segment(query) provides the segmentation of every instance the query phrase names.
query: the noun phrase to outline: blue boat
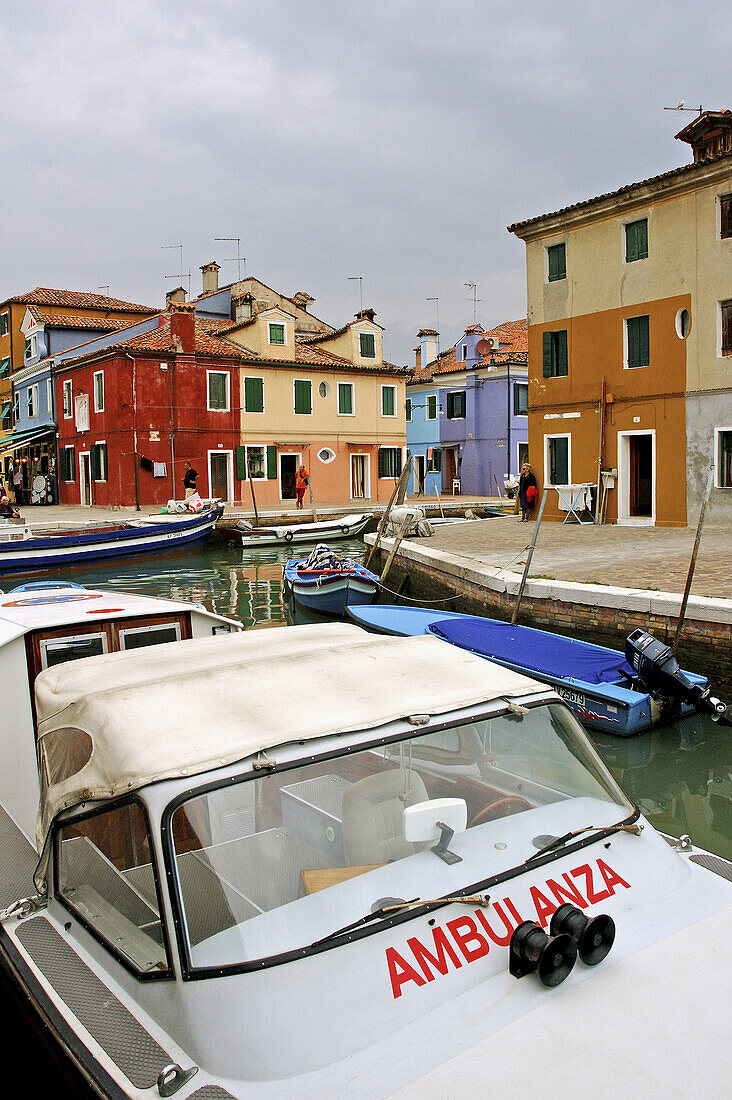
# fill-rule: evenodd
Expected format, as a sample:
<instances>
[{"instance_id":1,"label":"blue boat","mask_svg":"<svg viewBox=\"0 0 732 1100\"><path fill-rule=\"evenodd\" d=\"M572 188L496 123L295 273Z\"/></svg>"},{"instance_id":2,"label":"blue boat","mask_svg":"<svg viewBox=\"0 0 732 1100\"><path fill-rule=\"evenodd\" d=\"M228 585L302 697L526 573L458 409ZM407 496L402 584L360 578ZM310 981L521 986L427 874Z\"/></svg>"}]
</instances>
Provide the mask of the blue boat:
<instances>
[{"instance_id":1,"label":"blue boat","mask_svg":"<svg viewBox=\"0 0 732 1100\"><path fill-rule=\"evenodd\" d=\"M57 568L62 565L77 564L126 556L164 552L205 541L223 513L223 506L215 506L196 513L145 516L120 523L103 522L64 528L58 526L35 529L26 525L4 524L0 526L0 575L12 572L34 572Z\"/></svg>"},{"instance_id":2,"label":"blue boat","mask_svg":"<svg viewBox=\"0 0 732 1100\"><path fill-rule=\"evenodd\" d=\"M287 603L291 600L305 609L323 614L343 617L350 606L371 604L378 595L379 577L352 559L338 559L322 544L317 546L308 559L292 559L286 562L283 571L283 596Z\"/></svg>"},{"instance_id":3,"label":"blue boat","mask_svg":"<svg viewBox=\"0 0 732 1100\"><path fill-rule=\"evenodd\" d=\"M669 718L664 699L655 698L641 686L622 652L549 632L477 616L392 605L379 605L371 607L348 609L348 617L371 630L387 634L408 635L431 633L454 645L550 684L565 700L584 726L623 737L638 733ZM705 687L708 679L695 673L684 672L693 684ZM676 715L693 714L694 707L685 703L677 706Z\"/></svg>"}]
</instances>

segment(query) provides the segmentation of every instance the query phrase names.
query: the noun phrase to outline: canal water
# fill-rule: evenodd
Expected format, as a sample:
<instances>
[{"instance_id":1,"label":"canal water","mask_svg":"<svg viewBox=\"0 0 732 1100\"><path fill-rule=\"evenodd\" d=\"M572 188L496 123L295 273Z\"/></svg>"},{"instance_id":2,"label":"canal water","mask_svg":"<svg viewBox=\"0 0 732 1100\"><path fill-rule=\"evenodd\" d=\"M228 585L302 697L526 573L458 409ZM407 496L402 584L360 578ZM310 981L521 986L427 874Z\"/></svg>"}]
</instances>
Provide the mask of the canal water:
<instances>
[{"instance_id":1,"label":"canal water","mask_svg":"<svg viewBox=\"0 0 732 1100\"><path fill-rule=\"evenodd\" d=\"M694 716L638 736L625 739L591 733L593 741L618 780L654 826L672 835L690 834L696 844L732 860L732 733L702 716ZM282 566L287 559L308 552L282 547L263 548L255 552L213 539L204 547L151 558L63 570L63 576L75 583L200 603L218 613L240 620L248 628L273 628L287 625L287 610L281 595ZM0 979L0 1012L5 1022L0 1032L0 1052L7 1070L33 1081L39 1095L79 1097L90 1095L82 1083L61 1077L59 1067L32 1026L24 1021L24 1010ZM359 539L338 543L340 553L361 559L364 545ZM9 589L13 583L5 576L2 587Z\"/></svg>"}]
</instances>

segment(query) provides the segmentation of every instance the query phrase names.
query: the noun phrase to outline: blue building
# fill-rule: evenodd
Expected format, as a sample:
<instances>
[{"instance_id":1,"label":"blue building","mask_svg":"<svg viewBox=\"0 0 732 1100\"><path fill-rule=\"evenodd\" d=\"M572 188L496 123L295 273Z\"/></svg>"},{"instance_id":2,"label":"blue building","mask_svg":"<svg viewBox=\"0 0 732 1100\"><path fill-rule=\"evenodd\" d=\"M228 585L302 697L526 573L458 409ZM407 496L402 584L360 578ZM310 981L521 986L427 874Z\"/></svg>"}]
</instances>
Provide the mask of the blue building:
<instances>
[{"instance_id":1,"label":"blue building","mask_svg":"<svg viewBox=\"0 0 732 1100\"><path fill-rule=\"evenodd\" d=\"M527 322L523 320L503 323L487 332L479 325L470 326L459 341L445 353L437 354L437 332L421 329L415 374L408 385L407 442L415 463L410 489L413 494L458 493L465 495L494 496L503 491L505 479L517 475L528 454L528 373Z\"/></svg>"}]
</instances>

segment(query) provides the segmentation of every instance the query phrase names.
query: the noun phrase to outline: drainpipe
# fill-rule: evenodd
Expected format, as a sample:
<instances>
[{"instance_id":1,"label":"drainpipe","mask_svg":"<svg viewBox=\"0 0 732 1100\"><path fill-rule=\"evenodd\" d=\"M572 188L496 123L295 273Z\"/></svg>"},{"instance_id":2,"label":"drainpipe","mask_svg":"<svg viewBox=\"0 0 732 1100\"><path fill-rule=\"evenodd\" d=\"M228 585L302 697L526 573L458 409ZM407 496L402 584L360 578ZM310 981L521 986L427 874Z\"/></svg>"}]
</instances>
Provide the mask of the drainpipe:
<instances>
[{"instance_id":1,"label":"drainpipe","mask_svg":"<svg viewBox=\"0 0 732 1100\"><path fill-rule=\"evenodd\" d=\"M510 362L507 360L507 451L507 473L510 480L511 475L511 390L510 367Z\"/></svg>"},{"instance_id":2,"label":"drainpipe","mask_svg":"<svg viewBox=\"0 0 732 1100\"><path fill-rule=\"evenodd\" d=\"M170 381L170 440L171 462L171 499L176 500L175 483L175 461L174 438L175 434L174 415L174 375L177 365L177 357L174 353L171 360Z\"/></svg>"},{"instance_id":3,"label":"drainpipe","mask_svg":"<svg viewBox=\"0 0 732 1100\"><path fill-rule=\"evenodd\" d=\"M124 356L132 361L132 408L133 430L133 451L134 473L135 495L135 502L136 510L140 511L139 488L139 478L138 459L137 440L136 417L136 361L134 357L127 352Z\"/></svg>"}]
</instances>

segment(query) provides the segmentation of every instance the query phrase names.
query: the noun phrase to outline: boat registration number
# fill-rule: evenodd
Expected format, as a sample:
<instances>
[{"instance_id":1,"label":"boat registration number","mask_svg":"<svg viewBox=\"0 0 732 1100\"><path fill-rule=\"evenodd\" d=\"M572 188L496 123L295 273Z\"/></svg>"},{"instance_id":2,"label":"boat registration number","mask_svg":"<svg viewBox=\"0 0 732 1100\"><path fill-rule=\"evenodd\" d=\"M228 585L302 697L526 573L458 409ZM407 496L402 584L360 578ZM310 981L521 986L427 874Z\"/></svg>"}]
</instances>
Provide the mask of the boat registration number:
<instances>
[{"instance_id":1,"label":"boat registration number","mask_svg":"<svg viewBox=\"0 0 732 1100\"><path fill-rule=\"evenodd\" d=\"M557 685L555 691L568 701L584 707L586 702L586 697L581 693Z\"/></svg>"}]
</instances>

